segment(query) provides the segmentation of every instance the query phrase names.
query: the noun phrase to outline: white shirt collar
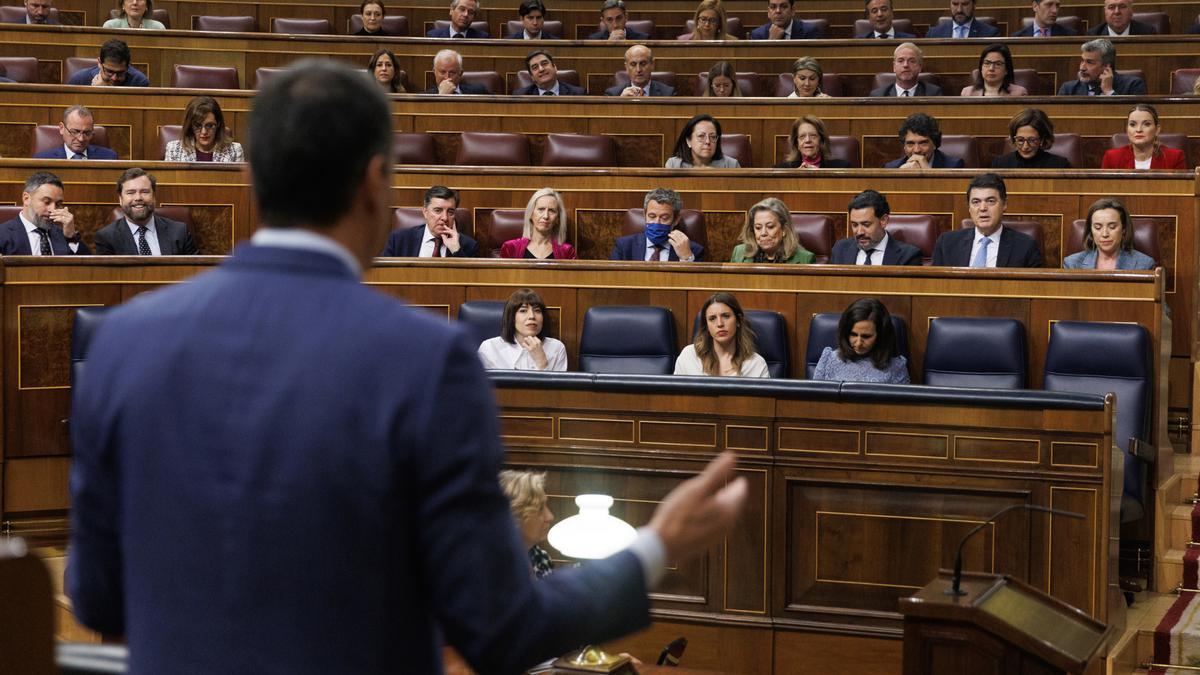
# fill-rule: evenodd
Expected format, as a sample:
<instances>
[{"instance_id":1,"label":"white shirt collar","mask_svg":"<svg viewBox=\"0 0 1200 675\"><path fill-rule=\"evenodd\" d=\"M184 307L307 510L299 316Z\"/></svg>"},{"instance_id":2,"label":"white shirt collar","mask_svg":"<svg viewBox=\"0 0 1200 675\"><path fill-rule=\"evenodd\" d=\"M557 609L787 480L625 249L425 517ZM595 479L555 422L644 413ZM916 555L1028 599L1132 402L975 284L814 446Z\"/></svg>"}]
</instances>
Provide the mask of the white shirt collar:
<instances>
[{"instance_id":1,"label":"white shirt collar","mask_svg":"<svg viewBox=\"0 0 1200 675\"><path fill-rule=\"evenodd\" d=\"M1107 33L1110 36L1129 36L1131 33L1132 21L1124 31L1119 33L1114 31L1111 27L1106 25Z\"/></svg>"},{"instance_id":2,"label":"white shirt collar","mask_svg":"<svg viewBox=\"0 0 1200 675\"><path fill-rule=\"evenodd\" d=\"M132 234L136 235L137 230L140 226L130 220L126 216L125 220ZM156 233L156 226L153 214L145 226L151 233Z\"/></svg>"},{"instance_id":3,"label":"white shirt collar","mask_svg":"<svg viewBox=\"0 0 1200 675\"><path fill-rule=\"evenodd\" d=\"M987 237L993 244L999 246L1001 235L1004 229L1003 225L995 230L992 234L987 236ZM976 226L974 241L977 242L984 236L980 230Z\"/></svg>"},{"instance_id":4,"label":"white shirt collar","mask_svg":"<svg viewBox=\"0 0 1200 675\"><path fill-rule=\"evenodd\" d=\"M36 224L28 220L23 209L19 213L20 219L25 228L27 233L32 233L37 228Z\"/></svg>"},{"instance_id":5,"label":"white shirt collar","mask_svg":"<svg viewBox=\"0 0 1200 675\"><path fill-rule=\"evenodd\" d=\"M72 159L73 155L78 154L82 155L84 159L88 159L88 153L86 147L83 152L79 153L75 153L71 148L64 143L63 145L66 159Z\"/></svg>"},{"instance_id":6,"label":"white shirt collar","mask_svg":"<svg viewBox=\"0 0 1200 675\"><path fill-rule=\"evenodd\" d=\"M538 86L538 95L544 95L544 91L552 91L556 95L560 95L560 85L558 80L556 79L554 83L553 87L548 90L542 89Z\"/></svg>"},{"instance_id":7,"label":"white shirt collar","mask_svg":"<svg viewBox=\"0 0 1200 675\"><path fill-rule=\"evenodd\" d=\"M355 277L361 277L363 271L359 262L344 246L330 238L314 231L300 228L273 228L265 227L255 232L250 241L255 245L316 252L332 256L342 262Z\"/></svg>"},{"instance_id":8,"label":"white shirt collar","mask_svg":"<svg viewBox=\"0 0 1200 675\"><path fill-rule=\"evenodd\" d=\"M919 81L910 88L905 88L898 84L895 85L897 96L903 96L903 92L906 91L910 92L909 96L917 96L916 91L920 83Z\"/></svg>"},{"instance_id":9,"label":"white shirt collar","mask_svg":"<svg viewBox=\"0 0 1200 675\"><path fill-rule=\"evenodd\" d=\"M530 34L527 30L523 29L523 39L530 40L541 39L542 33L540 32L536 35Z\"/></svg>"}]
</instances>

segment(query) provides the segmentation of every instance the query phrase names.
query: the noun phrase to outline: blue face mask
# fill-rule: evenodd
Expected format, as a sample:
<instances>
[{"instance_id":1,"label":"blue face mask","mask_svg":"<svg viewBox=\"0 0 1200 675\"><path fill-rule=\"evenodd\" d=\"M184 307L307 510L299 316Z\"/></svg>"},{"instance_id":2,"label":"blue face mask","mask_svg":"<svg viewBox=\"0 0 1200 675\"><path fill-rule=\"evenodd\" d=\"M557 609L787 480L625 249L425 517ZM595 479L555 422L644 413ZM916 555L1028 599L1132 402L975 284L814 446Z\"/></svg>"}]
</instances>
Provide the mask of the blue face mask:
<instances>
[{"instance_id":1,"label":"blue face mask","mask_svg":"<svg viewBox=\"0 0 1200 675\"><path fill-rule=\"evenodd\" d=\"M673 228L671 224L650 223L646 223L645 228L645 234L648 240L653 244L659 246L666 246L669 234Z\"/></svg>"}]
</instances>

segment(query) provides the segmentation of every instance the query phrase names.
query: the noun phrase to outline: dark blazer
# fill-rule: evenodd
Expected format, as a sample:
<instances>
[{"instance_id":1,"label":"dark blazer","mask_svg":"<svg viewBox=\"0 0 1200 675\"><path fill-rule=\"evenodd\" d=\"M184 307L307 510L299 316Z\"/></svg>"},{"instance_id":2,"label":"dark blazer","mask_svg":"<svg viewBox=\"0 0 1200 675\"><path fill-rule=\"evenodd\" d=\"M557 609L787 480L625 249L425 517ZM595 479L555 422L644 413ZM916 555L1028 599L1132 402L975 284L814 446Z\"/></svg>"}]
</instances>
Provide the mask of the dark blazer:
<instances>
[{"instance_id":1,"label":"dark blazer","mask_svg":"<svg viewBox=\"0 0 1200 675\"><path fill-rule=\"evenodd\" d=\"M827 168L831 169L844 168L849 168L849 163L843 159L831 157L822 157L820 168ZM775 168L798 168L802 165L802 161L799 157L795 160L790 162L785 160L776 165Z\"/></svg>"},{"instance_id":2,"label":"dark blazer","mask_svg":"<svg viewBox=\"0 0 1200 675\"><path fill-rule=\"evenodd\" d=\"M1027 235L1006 227L1002 229L997 259L997 267L1030 268L1039 268L1043 266L1043 258L1033 239ZM968 267L976 232L975 227L960 229L941 234L934 245L933 266L944 266Z\"/></svg>"},{"instance_id":3,"label":"dark blazer","mask_svg":"<svg viewBox=\"0 0 1200 675\"><path fill-rule=\"evenodd\" d=\"M94 241L97 255L138 255L138 246L125 218L120 218L97 231ZM154 219L161 255L198 255L198 249L185 224L155 215Z\"/></svg>"},{"instance_id":4,"label":"dark blazer","mask_svg":"<svg viewBox=\"0 0 1200 675\"><path fill-rule=\"evenodd\" d=\"M87 155L88 159L101 160L114 160L118 159L118 155L112 150L103 146L89 145L87 151ZM47 159L67 159L66 151L64 145L61 143L52 148L35 154L32 158Z\"/></svg>"},{"instance_id":5,"label":"dark blazer","mask_svg":"<svg viewBox=\"0 0 1200 675\"><path fill-rule=\"evenodd\" d=\"M625 40L630 41L642 41L650 39L650 35L627 27L625 28L626 36ZM591 40L609 40L610 31L607 28L597 31L589 35L586 39Z\"/></svg>"},{"instance_id":6,"label":"dark blazer","mask_svg":"<svg viewBox=\"0 0 1200 675\"><path fill-rule=\"evenodd\" d=\"M1160 146L1158 152L1152 156L1150 169L1163 169L1186 170L1187 166L1186 156L1183 151L1165 146ZM1107 150L1103 156L1101 169L1134 169L1134 153L1131 144L1121 147Z\"/></svg>"},{"instance_id":7,"label":"dark blazer","mask_svg":"<svg viewBox=\"0 0 1200 675\"><path fill-rule=\"evenodd\" d=\"M586 95L587 91L582 88L563 81L559 79L558 83L560 91L560 95ZM541 95L540 90L536 84L531 85L517 89L512 93L516 95Z\"/></svg>"},{"instance_id":8,"label":"dark blazer","mask_svg":"<svg viewBox=\"0 0 1200 675\"><path fill-rule=\"evenodd\" d=\"M485 95L490 94L483 85L460 81L458 87L462 95ZM436 95L439 93L436 85L423 92L426 94L432 94Z\"/></svg>"},{"instance_id":9,"label":"dark blazer","mask_svg":"<svg viewBox=\"0 0 1200 675\"><path fill-rule=\"evenodd\" d=\"M439 28L434 28L426 33L426 37L431 38L450 38L450 26ZM488 32L479 30L473 27L468 27L466 34L466 38L477 39L491 38Z\"/></svg>"},{"instance_id":10,"label":"dark blazer","mask_svg":"<svg viewBox=\"0 0 1200 675\"><path fill-rule=\"evenodd\" d=\"M1062 169L1071 168L1070 161L1065 157L1044 150L1040 150L1031 160L1025 160L1016 151L995 157L992 163L992 168L1017 169Z\"/></svg>"},{"instance_id":11,"label":"dark blazer","mask_svg":"<svg viewBox=\"0 0 1200 675\"><path fill-rule=\"evenodd\" d=\"M28 15L24 15L17 19L8 21L5 23L32 25L39 25L37 24L30 24L28 20ZM44 24L40 25L58 25L60 21L48 16Z\"/></svg>"},{"instance_id":12,"label":"dark blazer","mask_svg":"<svg viewBox=\"0 0 1200 675\"><path fill-rule=\"evenodd\" d=\"M916 96L939 96L943 95L943 91L939 85L922 82L918 82L916 89ZM896 97L896 91L895 84L890 85L875 89L870 92L870 97Z\"/></svg>"},{"instance_id":13,"label":"dark blazer","mask_svg":"<svg viewBox=\"0 0 1200 675\"><path fill-rule=\"evenodd\" d=\"M524 32L523 28L513 33L504 36L504 39L509 39L524 40ZM540 35L533 39L548 40L555 40L562 39L557 36L552 35L542 31Z\"/></svg>"},{"instance_id":14,"label":"dark blazer","mask_svg":"<svg viewBox=\"0 0 1200 675\"><path fill-rule=\"evenodd\" d=\"M965 163L961 158L951 157L941 152L940 149L935 149L933 160L931 164L931 168L965 168ZM909 159L905 156L889 162L884 165L884 168L899 168Z\"/></svg>"},{"instance_id":15,"label":"dark blazer","mask_svg":"<svg viewBox=\"0 0 1200 675\"><path fill-rule=\"evenodd\" d=\"M1148 24L1135 20L1131 20L1129 31L1129 35L1153 35L1157 34L1157 30ZM1088 30L1086 34L1098 36L1102 35L1107 36L1107 23L1102 23ZM1188 31L1191 32L1200 32L1200 31Z\"/></svg>"},{"instance_id":16,"label":"dark blazer","mask_svg":"<svg viewBox=\"0 0 1200 675\"><path fill-rule=\"evenodd\" d=\"M1073 36L1078 34L1077 31L1055 23L1050 28L1051 37L1066 36ZM1032 24L1028 26L1025 26L1020 30L1013 33L1011 37L1035 37L1035 26Z\"/></svg>"},{"instance_id":17,"label":"dark blazer","mask_svg":"<svg viewBox=\"0 0 1200 675\"><path fill-rule=\"evenodd\" d=\"M922 265L922 251L917 247L898 240L889 234L887 247L884 251L882 265ZM845 238L836 242L832 248L829 263L834 264L855 265L860 248L854 238Z\"/></svg>"},{"instance_id":18,"label":"dark blazer","mask_svg":"<svg viewBox=\"0 0 1200 675\"><path fill-rule=\"evenodd\" d=\"M364 27L352 34L355 36L384 37L399 37L381 29L373 33L369 31Z\"/></svg>"},{"instance_id":19,"label":"dark blazer","mask_svg":"<svg viewBox=\"0 0 1200 675\"><path fill-rule=\"evenodd\" d=\"M32 255L29 239L24 225L19 216L0 224L0 255ZM78 251L72 252L62 230L58 225L53 225L50 230L51 250L56 255L86 255L91 253L88 247L81 241L78 246Z\"/></svg>"},{"instance_id":20,"label":"dark blazer","mask_svg":"<svg viewBox=\"0 0 1200 675\"><path fill-rule=\"evenodd\" d=\"M994 37L999 36L1000 32L998 28L989 24L980 22L973 17L968 32L968 37L974 38L979 37ZM953 21L943 23L932 25L925 37L928 38L953 38Z\"/></svg>"},{"instance_id":21,"label":"dark blazer","mask_svg":"<svg viewBox=\"0 0 1200 675\"><path fill-rule=\"evenodd\" d=\"M385 247L378 257L419 257L425 226L421 225L414 227L396 230L391 233ZM446 257L468 258L476 256L477 242L470 236L460 232L459 237L461 246L459 251Z\"/></svg>"},{"instance_id":22,"label":"dark blazer","mask_svg":"<svg viewBox=\"0 0 1200 675\"><path fill-rule=\"evenodd\" d=\"M110 311L92 339L86 374L72 389L71 557L66 582L76 619L101 633L127 636L130 673L436 673L442 669L442 643L451 644L480 672L519 673L537 660L648 625L648 602L640 563L629 551L537 580L496 476L504 461L491 387L466 331L362 284L342 262L324 253L247 245L212 272L137 297ZM445 412L470 409L471 424L448 423Z\"/></svg>"},{"instance_id":23,"label":"dark blazer","mask_svg":"<svg viewBox=\"0 0 1200 675\"><path fill-rule=\"evenodd\" d=\"M821 28L815 25L807 25L802 20L794 18L793 21L790 39L820 39L824 36ZM768 22L752 30L749 39L756 40L765 40L769 39L771 22Z\"/></svg>"},{"instance_id":24,"label":"dark blazer","mask_svg":"<svg viewBox=\"0 0 1200 675\"><path fill-rule=\"evenodd\" d=\"M917 36L898 30L894 30L894 35L892 39L909 39L914 38ZM856 36L857 39L878 39L873 28L867 32Z\"/></svg>"},{"instance_id":25,"label":"dark blazer","mask_svg":"<svg viewBox=\"0 0 1200 675\"><path fill-rule=\"evenodd\" d=\"M1116 73L1113 79L1113 90L1116 95L1147 95L1147 88L1145 82L1138 77ZM1056 95L1064 95L1087 96L1089 84L1077 79L1062 83ZM1097 88L1100 83L1096 82Z\"/></svg>"},{"instance_id":26,"label":"dark blazer","mask_svg":"<svg viewBox=\"0 0 1200 675\"><path fill-rule=\"evenodd\" d=\"M649 90L646 95L651 96L674 96L676 93L676 89L655 80L651 80L648 88ZM604 94L608 96L619 96L628 85L616 85L605 90Z\"/></svg>"},{"instance_id":27,"label":"dark blazer","mask_svg":"<svg viewBox=\"0 0 1200 675\"><path fill-rule=\"evenodd\" d=\"M72 85L90 85L93 79L99 71L99 64L86 69L76 72L69 80L67 84ZM130 66L127 71L125 81L119 86L131 86L148 87L150 84L148 78L138 70Z\"/></svg>"},{"instance_id":28,"label":"dark blazer","mask_svg":"<svg viewBox=\"0 0 1200 675\"><path fill-rule=\"evenodd\" d=\"M610 255L610 260L622 260L645 261L647 242L644 232L618 238ZM704 247L694 241L688 241L696 262L701 262L704 258ZM679 259L673 247L667 245L668 261L678 261Z\"/></svg>"}]
</instances>

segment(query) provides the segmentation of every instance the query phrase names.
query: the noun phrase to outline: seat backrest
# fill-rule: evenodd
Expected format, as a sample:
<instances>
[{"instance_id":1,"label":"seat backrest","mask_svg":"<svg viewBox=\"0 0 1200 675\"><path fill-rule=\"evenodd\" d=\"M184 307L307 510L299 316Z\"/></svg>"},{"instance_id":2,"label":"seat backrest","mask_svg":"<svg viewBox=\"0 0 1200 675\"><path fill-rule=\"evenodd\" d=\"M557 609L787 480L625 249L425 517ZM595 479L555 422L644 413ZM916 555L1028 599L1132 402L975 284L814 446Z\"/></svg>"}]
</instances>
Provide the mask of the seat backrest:
<instances>
[{"instance_id":1,"label":"seat backrest","mask_svg":"<svg viewBox=\"0 0 1200 675\"><path fill-rule=\"evenodd\" d=\"M455 163L459 165L492 166L530 166L530 148L528 138L521 133L499 132L463 132Z\"/></svg>"},{"instance_id":2,"label":"seat backrest","mask_svg":"<svg viewBox=\"0 0 1200 675\"><path fill-rule=\"evenodd\" d=\"M1082 156L1080 135L1076 133L1055 133L1053 146L1046 152L1064 157L1071 162L1071 168L1082 168ZM1013 153L1015 149L1010 138L1005 138L1004 154Z\"/></svg>"},{"instance_id":3,"label":"seat backrest","mask_svg":"<svg viewBox=\"0 0 1200 675\"><path fill-rule=\"evenodd\" d=\"M475 336L473 343L477 346L484 341L500 335L505 301L494 301L476 300L463 302L459 308L457 320L471 331Z\"/></svg>"},{"instance_id":4,"label":"seat backrest","mask_svg":"<svg viewBox=\"0 0 1200 675\"><path fill-rule=\"evenodd\" d=\"M16 217L21 212L22 207L18 205L6 204L0 204L0 222L6 222Z\"/></svg>"},{"instance_id":5,"label":"seat backrest","mask_svg":"<svg viewBox=\"0 0 1200 675\"><path fill-rule=\"evenodd\" d=\"M257 22L254 16L230 16L200 15L193 17L193 28L200 31L211 32L258 32Z\"/></svg>"},{"instance_id":6,"label":"seat backrest","mask_svg":"<svg viewBox=\"0 0 1200 675\"><path fill-rule=\"evenodd\" d=\"M735 80L742 95L748 97L756 97L765 95L765 88L758 73L752 72L735 72ZM703 95L707 88L708 84L708 72L703 72L698 74L693 93L698 96Z\"/></svg>"},{"instance_id":7,"label":"seat backrest","mask_svg":"<svg viewBox=\"0 0 1200 675\"><path fill-rule=\"evenodd\" d=\"M708 243L706 226L702 211L684 208L680 213L680 222L685 233L691 241L695 242L707 248ZM622 230L622 236L644 232L645 226L645 212L643 208L631 208L627 210Z\"/></svg>"},{"instance_id":8,"label":"seat backrest","mask_svg":"<svg viewBox=\"0 0 1200 675\"><path fill-rule=\"evenodd\" d=\"M563 35L563 22L560 20L544 20L542 30L543 34L552 36L561 39ZM506 24L504 36L513 35L522 35L524 29L523 24L520 20L509 20Z\"/></svg>"},{"instance_id":9,"label":"seat backrest","mask_svg":"<svg viewBox=\"0 0 1200 675\"><path fill-rule=\"evenodd\" d=\"M403 15L392 15L383 17L383 31L390 36L403 37L409 36L409 22L407 16ZM363 28L362 14L356 13L350 17L348 24L348 34L352 35Z\"/></svg>"},{"instance_id":10,"label":"seat backrest","mask_svg":"<svg viewBox=\"0 0 1200 675\"><path fill-rule=\"evenodd\" d=\"M486 229L476 229L481 245L485 242L489 245L491 257L498 259L503 242L523 237L525 209L497 209L491 212L490 223L485 225Z\"/></svg>"},{"instance_id":11,"label":"seat backrest","mask_svg":"<svg viewBox=\"0 0 1200 675\"><path fill-rule=\"evenodd\" d=\"M654 37L655 23L653 20L645 19L640 20L627 20L626 24L626 28ZM603 23L600 28L604 28Z\"/></svg>"},{"instance_id":12,"label":"seat backrest","mask_svg":"<svg viewBox=\"0 0 1200 675\"><path fill-rule=\"evenodd\" d=\"M1133 247L1138 251L1152 258L1156 261L1161 261L1161 250L1158 242L1157 223L1152 219L1147 218L1131 217L1133 228ZM1084 238L1086 227L1086 219L1078 219L1073 221L1067 235L1067 239L1064 245L1063 257L1084 250Z\"/></svg>"},{"instance_id":13,"label":"seat backrest","mask_svg":"<svg viewBox=\"0 0 1200 675\"><path fill-rule=\"evenodd\" d=\"M393 144L395 155L395 162L401 164L436 164L436 157L434 139L431 134L424 132L393 132Z\"/></svg>"},{"instance_id":14,"label":"seat backrest","mask_svg":"<svg viewBox=\"0 0 1200 675\"><path fill-rule=\"evenodd\" d=\"M462 74L461 82L483 86L487 94L497 95L501 95L505 93L504 82L500 75L495 71L467 71Z\"/></svg>"},{"instance_id":15,"label":"seat backrest","mask_svg":"<svg viewBox=\"0 0 1200 675\"><path fill-rule=\"evenodd\" d=\"M1163 132L1158 135L1158 139L1162 145L1186 152L1187 150L1187 134L1176 132ZM1122 133L1113 134L1111 138L1111 148L1117 148L1123 147L1129 144L1129 140L1126 134Z\"/></svg>"},{"instance_id":16,"label":"seat backrest","mask_svg":"<svg viewBox=\"0 0 1200 675\"><path fill-rule=\"evenodd\" d=\"M73 384L78 383L82 374L88 351L90 341L109 308L105 307L80 307L76 309L72 330L71 347L71 380Z\"/></svg>"},{"instance_id":17,"label":"seat backrest","mask_svg":"<svg viewBox=\"0 0 1200 675\"><path fill-rule=\"evenodd\" d=\"M651 79L676 89L678 90L676 73L669 71L653 71L651 75ZM623 87L629 86L630 80L627 72L623 70L615 72L614 79L614 84Z\"/></svg>"},{"instance_id":18,"label":"seat backrest","mask_svg":"<svg viewBox=\"0 0 1200 675\"><path fill-rule=\"evenodd\" d=\"M1146 24L1155 29L1158 35L1167 35L1171 33L1170 17L1167 13L1159 11L1154 12L1137 12L1133 13L1133 20Z\"/></svg>"},{"instance_id":19,"label":"seat backrest","mask_svg":"<svg viewBox=\"0 0 1200 675\"><path fill-rule=\"evenodd\" d=\"M62 137L58 125L38 125L34 131L31 150L31 155L63 145ZM100 125L94 125L93 136L90 144L110 148L106 129Z\"/></svg>"},{"instance_id":20,"label":"seat backrest","mask_svg":"<svg viewBox=\"0 0 1200 675\"><path fill-rule=\"evenodd\" d=\"M675 324L670 309L651 306L593 306L585 313L580 341L579 366L582 372L634 374L668 375L673 373L677 349Z\"/></svg>"},{"instance_id":21,"label":"seat backrest","mask_svg":"<svg viewBox=\"0 0 1200 675\"><path fill-rule=\"evenodd\" d=\"M182 125L163 125L158 128L157 136L158 140L158 154L156 159L161 160L165 159L167 145L172 141L182 139Z\"/></svg>"},{"instance_id":22,"label":"seat backrest","mask_svg":"<svg viewBox=\"0 0 1200 675\"><path fill-rule=\"evenodd\" d=\"M965 387L1007 389L1024 389L1027 382L1026 341L1024 327L1017 319L1007 318L956 317L937 317L930 321L924 360L924 384L934 386Z\"/></svg>"},{"instance_id":23,"label":"seat backrest","mask_svg":"<svg viewBox=\"0 0 1200 675\"><path fill-rule=\"evenodd\" d=\"M833 218L826 214L814 213L791 212L790 216L792 228L802 246L814 254L816 263L827 263L831 254L832 246L836 240Z\"/></svg>"},{"instance_id":24,"label":"seat backrest","mask_svg":"<svg viewBox=\"0 0 1200 675\"><path fill-rule=\"evenodd\" d=\"M36 57L0 57L0 74L18 83L40 83L40 78L38 68L38 62Z\"/></svg>"},{"instance_id":25,"label":"seat backrest","mask_svg":"<svg viewBox=\"0 0 1200 675\"><path fill-rule=\"evenodd\" d=\"M1170 93L1173 95L1188 95L1192 94L1196 80L1200 75L1200 68L1183 68L1172 71L1171 78L1171 89Z\"/></svg>"},{"instance_id":26,"label":"seat backrest","mask_svg":"<svg viewBox=\"0 0 1200 675\"><path fill-rule=\"evenodd\" d=\"M67 57L64 63L63 74L63 84L67 83L73 75L80 71L89 69L97 65L97 59L90 57Z\"/></svg>"},{"instance_id":27,"label":"seat backrest","mask_svg":"<svg viewBox=\"0 0 1200 675\"><path fill-rule=\"evenodd\" d=\"M196 65L176 64L173 69L170 86L180 88L207 89L240 89L237 69L233 67L220 67Z\"/></svg>"},{"instance_id":28,"label":"seat backrest","mask_svg":"<svg viewBox=\"0 0 1200 675\"><path fill-rule=\"evenodd\" d=\"M872 89L876 89L894 85L896 81L896 77L894 73L890 72L875 73ZM937 74L932 72L922 71L918 77L919 82L925 83L927 85L932 84L940 86L940 78Z\"/></svg>"},{"instance_id":29,"label":"seat backrest","mask_svg":"<svg viewBox=\"0 0 1200 675\"><path fill-rule=\"evenodd\" d=\"M753 167L753 160L751 148L751 140L749 135L732 133L723 133L721 139L721 143L722 153L738 160L741 167Z\"/></svg>"},{"instance_id":30,"label":"seat backrest","mask_svg":"<svg viewBox=\"0 0 1200 675\"><path fill-rule=\"evenodd\" d=\"M333 33L330 20L322 18L277 18L271 20L271 33L280 34L328 35Z\"/></svg>"},{"instance_id":31,"label":"seat backrest","mask_svg":"<svg viewBox=\"0 0 1200 675\"><path fill-rule=\"evenodd\" d=\"M922 251L922 264L931 265L933 251L939 232L932 216L923 214L900 214L892 213L889 217L889 221L886 227L889 236L894 237L899 241L915 246Z\"/></svg>"},{"instance_id":32,"label":"seat backrest","mask_svg":"<svg viewBox=\"0 0 1200 675\"><path fill-rule=\"evenodd\" d=\"M287 67L260 67L255 69L255 88L259 89L266 85L272 78L286 71Z\"/></svg>"},{"instance_id":33,"label":"seat backrest","mask_svg":"<svg viewBox=\"0 0 1200 675\"><path fill-rule=\"evenodd\" d=\"M862 158L860 142L858 136L831 136L829 137L830 147L830 157L845 160L851 168L861 168Z\"/></svg>"},{"instance_id":34,"label":"seat backrest","mask_svg":"<svg viewBox=\"0 0 1200 675\"><path fill-rule=\"evenodd\" d=\"M966 168L979 168L979 155L975 135L959 135L943 134L939 148L944 154L950 157L957 157L962 159Z\"/></svg>"},{"instance_id":35,"label":"seat backrest","mask_svg":"<svg viewBox=\"0 0 1200 675\"><path fill-rule=\"evenodd\" d=\"M895 31L913 34L911 19L906 19L894 18L892 24ZM867 34L873 30L870 22L866 19L856 19L854 27L854 36Z\"/></svg>"},{"instance_id":36,"label":"seat backrest","mask_svg":"<svg viewBox=\"0 0 1200 675\"><path fill-rule=\"evenodd\" d=\"M616 148L614 141L609 136L588 134L562 134L552 133L547 135L542 162L542 166L613 167L617 165Z\"/></svg>"},{"instance_id":37,"label":"seat backrest","mask_svg":"<svg viewBox=\"0 0 1200 675\"><path fill-rule=\"evenodd\" d=\"M840 97L844 95L844 81L840 74L833 73L823 73L822 78L821 91L832 97ZM788 72L779 74L776 79L774 97L788 97L795 91L793 74Z\"/></svg>"},{"instance_id":38,"label":"seat backrest","mask_svg":"<svg viewBox=\"0 0 1200 675\"><path fill-rule=\"evenodd\" d=\"M412 227L425 227L425 222L421 207L398 207L393 210L393 230L406 229ZM455 210L455 221L457 230L461 233L469 233L473 232L471 211L468 209L460 207Z\"/></svg>"},{"instance_id":39,"label":"seat backrest","mask_svg":"<svg viewBox=\"0 0 1200 675\"><path fill-rule=\"evenodd\" d=\"M562 69L556 71L559 82L565 82L576 86L580 86L580 79L578 71L573 69ZM527 87L533 85L534 83L530 74L527 70L520 70L515 74L516 80L516 85L518 89Z\"/></svg>"}]
</instances>

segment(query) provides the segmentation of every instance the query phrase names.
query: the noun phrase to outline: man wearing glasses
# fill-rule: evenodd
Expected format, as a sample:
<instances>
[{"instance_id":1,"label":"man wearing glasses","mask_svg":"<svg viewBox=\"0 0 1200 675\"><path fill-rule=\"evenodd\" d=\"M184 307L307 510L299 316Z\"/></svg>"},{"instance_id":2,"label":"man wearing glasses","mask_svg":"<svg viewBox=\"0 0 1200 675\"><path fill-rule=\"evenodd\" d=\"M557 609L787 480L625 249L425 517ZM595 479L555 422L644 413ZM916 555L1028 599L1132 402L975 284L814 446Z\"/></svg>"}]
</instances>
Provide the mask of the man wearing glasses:
<instances>
[{"instance_id":1,"label":"man wearing glasses","mask_svg":"<svg viewBox=\"0 0 1200 675\"><path fill-rule=\"evenodd\" d=\"M92 112L84 106L76 105L67 109L59 126L59 130L63 141L62 145L35 154L33 158L46 159L93 159L114 160L118 158L117 154L109 148L90 144L94 135L94 124Z\"/></svg>"},{"instance_id":2,"label":"man wearing glasses","mask_svg":"<svg viewBox=\"0 0 1200 675\"><path fill-rule=\"evenodd\" d=\"M66 83L70 85L101 86L131 86L148 87L150 83L145 74L130 66L131 54L127 44L120 40L112 39L102 45L96 66L76 72Z\"/></svg>"}]
</instances>

